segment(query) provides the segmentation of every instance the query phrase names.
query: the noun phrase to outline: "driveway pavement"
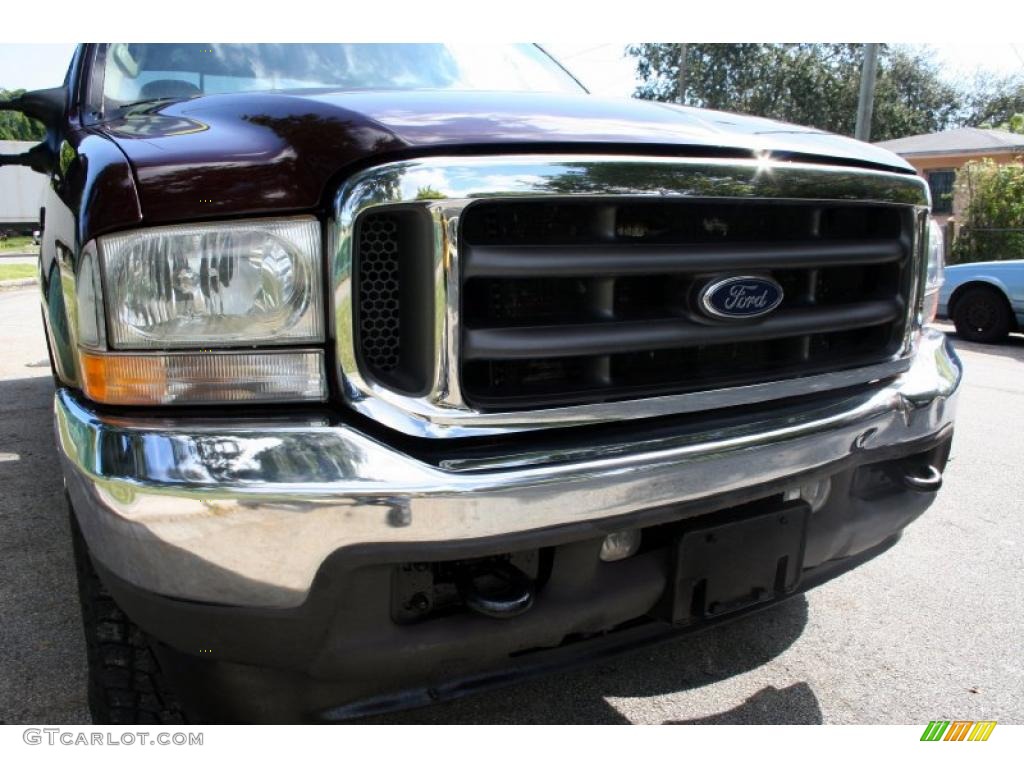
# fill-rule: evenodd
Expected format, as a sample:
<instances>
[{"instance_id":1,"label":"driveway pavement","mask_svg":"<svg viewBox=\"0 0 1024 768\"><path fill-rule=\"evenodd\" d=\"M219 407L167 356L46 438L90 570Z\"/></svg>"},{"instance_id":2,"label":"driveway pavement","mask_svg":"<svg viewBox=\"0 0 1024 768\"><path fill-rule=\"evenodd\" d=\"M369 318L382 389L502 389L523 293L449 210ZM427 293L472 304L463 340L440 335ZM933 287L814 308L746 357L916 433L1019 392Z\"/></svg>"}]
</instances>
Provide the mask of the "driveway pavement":
<instances>
[{"instance_id":1,"label":"driveway pavement","mask_svg":"<svg viewBox=\"0 0 1024 768\"><path fill-rule=\"evenodd\" d=\"M901 542L870 563L775 609L704 633L568 673L554 675L449 704L382 718L392 722L637 723L925 723L933 719L993 719L1003 722L1024 723L1024 599L1020 598L1024 575L1024 336L994 347L957 343L967 367L954 446L945 486L935 506L909 528ZM0 722L86 723L84 659L67 522L51 431L51 384L35 289L0 293L0 569Z\"/></svg>"}]
</instances>

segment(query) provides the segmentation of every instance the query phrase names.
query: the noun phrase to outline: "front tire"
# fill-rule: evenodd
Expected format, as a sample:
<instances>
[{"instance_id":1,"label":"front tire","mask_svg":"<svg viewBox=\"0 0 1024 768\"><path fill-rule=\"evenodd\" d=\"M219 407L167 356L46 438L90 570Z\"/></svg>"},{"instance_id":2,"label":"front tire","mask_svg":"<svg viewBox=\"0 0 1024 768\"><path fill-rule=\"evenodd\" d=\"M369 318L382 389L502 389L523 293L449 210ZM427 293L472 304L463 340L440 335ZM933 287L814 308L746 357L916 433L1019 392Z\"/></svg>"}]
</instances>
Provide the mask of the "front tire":
<instances>
[{"instance_id":1,"label":"front tire","mask_svg":"<svg viewBox=\"0 0 1024 768\"><path fill-rule=\"evenodd\" d=\"M1003 296L995 289L980 286L970 288L957 300L953 313L953 320L958 336L968 341L984 343L994 343L1002 340L1009 334L1012 320L1009 308Z\"/></svg>"},{"instance_id":2,"label":"front tire","mask_svg":"<svg viewBox=\"0 0 1024 768\"><path fill-rule=\"evenodd\" d=\"M188 722L177 698L169 689L145 635L118 606L100 580L93 566L73 510L68 502L72 539L82 613L88 664L88 703L94 724L183 724Z\"/></svg>"}]
</instances>

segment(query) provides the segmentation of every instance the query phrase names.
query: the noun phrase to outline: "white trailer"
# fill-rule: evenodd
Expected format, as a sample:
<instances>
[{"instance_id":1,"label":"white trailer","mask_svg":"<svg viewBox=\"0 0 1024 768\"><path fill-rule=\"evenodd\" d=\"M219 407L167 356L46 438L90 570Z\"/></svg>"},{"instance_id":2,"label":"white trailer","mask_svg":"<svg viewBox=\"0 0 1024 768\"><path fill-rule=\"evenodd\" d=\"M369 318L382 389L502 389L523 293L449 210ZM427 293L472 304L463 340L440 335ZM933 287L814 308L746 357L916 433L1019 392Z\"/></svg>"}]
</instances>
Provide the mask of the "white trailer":
<instances>
[{"instance_id":1,"label":"white trailer","mask_svg":"<svg viewBox=\"0 0 1024 768\"><path fill-rule=\"evenodd\" d=\"M39 214L47 177L24 166L5 166L0 169L0 230L27 233L39 228ZM0 140L0 155L20 154L28 151L37 142Z\"/></svg>"}]
</instances>

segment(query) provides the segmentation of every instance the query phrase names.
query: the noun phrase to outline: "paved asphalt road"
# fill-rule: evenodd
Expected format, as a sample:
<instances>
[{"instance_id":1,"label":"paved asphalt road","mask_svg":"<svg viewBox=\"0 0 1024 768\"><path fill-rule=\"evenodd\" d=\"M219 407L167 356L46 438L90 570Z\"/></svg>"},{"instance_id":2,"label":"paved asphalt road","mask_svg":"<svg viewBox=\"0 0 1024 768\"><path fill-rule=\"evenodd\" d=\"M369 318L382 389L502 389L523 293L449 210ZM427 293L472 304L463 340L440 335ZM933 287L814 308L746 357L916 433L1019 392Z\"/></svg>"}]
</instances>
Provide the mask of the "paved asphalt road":
<instances>
[{"instance_id":1,"label":"paved asphalt road","mask_svg":"<svg viewBox=\"0 0 1024 768\"><path fill-rule=\"evenodd\" d=\"M901 542L874 561L780 607L688 639L682 639L593 666L524 683L493 693L388 718L393 722L644 723L925 723L931 719L990 719L1024 723L1024 471L1024 337L995 348L958 343L967 368L953 452L945 486L936 505L909 528ZM84 689L85 666L67 524L51 431L51 386L35 290L0 291L0 617L0 722L88 723Z\"/></svg>"}]
</instances>

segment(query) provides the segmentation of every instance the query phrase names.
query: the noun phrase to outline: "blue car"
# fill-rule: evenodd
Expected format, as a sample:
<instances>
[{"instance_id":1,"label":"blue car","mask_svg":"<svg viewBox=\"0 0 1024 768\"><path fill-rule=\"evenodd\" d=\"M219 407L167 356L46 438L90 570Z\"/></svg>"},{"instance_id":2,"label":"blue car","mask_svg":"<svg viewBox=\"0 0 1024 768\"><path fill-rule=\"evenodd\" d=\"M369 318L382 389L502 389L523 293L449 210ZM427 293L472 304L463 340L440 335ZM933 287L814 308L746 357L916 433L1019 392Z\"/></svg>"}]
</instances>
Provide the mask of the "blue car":
<instances>
[{"instance_id":1,"label":"blue car","mask_svg":"<svg viewBox=\"0 0 1024 768\"><path fill-rule=\"evenodd\" d=\"M987 343L999 342L1011 332L1024 329L1024 260L1005 261L972 263L945 267L945 280L940 293L938 315L952 320L960 337L966 340Z\"/></svg>"}]
</instances>

